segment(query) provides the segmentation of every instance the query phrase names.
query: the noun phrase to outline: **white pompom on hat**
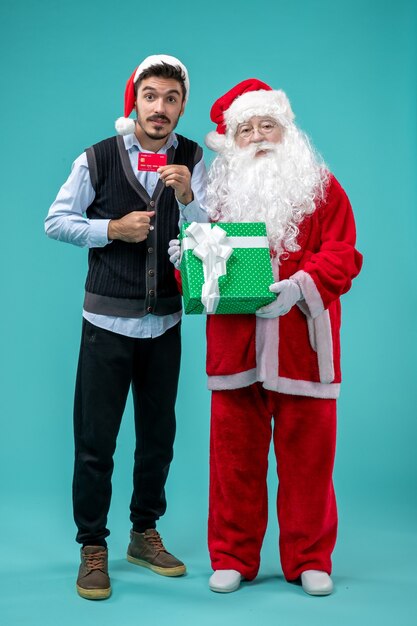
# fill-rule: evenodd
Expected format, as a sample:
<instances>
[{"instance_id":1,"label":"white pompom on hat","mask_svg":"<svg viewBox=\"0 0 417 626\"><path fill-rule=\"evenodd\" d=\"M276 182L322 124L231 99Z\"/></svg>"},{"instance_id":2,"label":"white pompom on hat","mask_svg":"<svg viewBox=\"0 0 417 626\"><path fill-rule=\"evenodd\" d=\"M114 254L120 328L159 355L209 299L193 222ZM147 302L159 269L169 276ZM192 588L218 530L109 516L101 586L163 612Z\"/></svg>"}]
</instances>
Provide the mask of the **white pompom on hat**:
<instances>
[{"instance_id":1,"label":"white pompom on hat","mask_svg":"<svg viewBox=\"0 0 417 626\"><path fill-rule=\"evenodd\" d=\"M211 149L217 152L221 152L225 145L226 133L234 135L238 125L254 116L269 116L276 120L284 127L289 126L293 121L295 117L286 94L280 90L274 90L268 85L257 79L252 78L242 81L217 100L211 108L210 117L213 122L217 124L217 129L207 134L205 140L206 145Z\"/></svg>"},{"instance_id":2,"label":"white pompom on hat","mask_svg":"<svg viewBox=\"0 0 417 626\"><path fill-rule=\"evenodd\" d=\"M126 83L124 103L124 116L117 119L115 123L116 132L121 135L125 135L133 133L135 129L135 120L129 117L135 106L135 101L134 84L142 72L152 66L157 65L167 64L175 67L180 66L184 76L185 95L184 102L188 100L190 86L188 73L187 69L180 60L172 56L161 54L148 56L134 71Z\"/></svg>"}]
</instances>

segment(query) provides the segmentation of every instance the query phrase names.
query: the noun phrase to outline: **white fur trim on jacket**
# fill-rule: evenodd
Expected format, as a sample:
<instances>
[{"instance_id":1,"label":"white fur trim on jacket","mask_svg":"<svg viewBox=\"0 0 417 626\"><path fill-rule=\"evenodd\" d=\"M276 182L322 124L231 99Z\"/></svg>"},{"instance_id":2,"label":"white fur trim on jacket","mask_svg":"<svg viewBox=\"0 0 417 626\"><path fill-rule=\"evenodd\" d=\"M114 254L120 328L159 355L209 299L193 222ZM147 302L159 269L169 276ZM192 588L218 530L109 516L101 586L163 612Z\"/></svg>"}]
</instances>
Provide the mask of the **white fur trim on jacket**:
<instances>
[{"instance_id":1,"label":"white fur trim on jacket","mask_svg":"<svg viewBox=\"0 0 417 626\"><path fill-rule=\"evenodd\" d=\"M318 363L321 384L331 383L334 379L335 374L334 369L333 343L329 311L325 310L324 312L315 318L307 317L310 343L312 348L316 351Z\"/></svg>"},{"instance_id":2,"label":"white fur trim on jacket","mask_svg":"<svg viewBox=\"0 0 417 626\"><path fill-rule=\"evenodd\" d=\"M297 303L297 304L302 311L314 319L321 314L325 310L323 301L314 281L308 273L301 269L290 277L297 282L303 294L304 300Z\"/></svg>"},{"instance_id":3,"label":"white fur trim on jacket","mask_svg":"<svg viewBox=\"0 0 417 626\"><path fill-rule=\"evenodd\" d=\"M307 318L308 331L311 348L317 353L318 364L321 384L331 383L334 379L335 374L334 369L334 361L332 331L330 318L328 310L324 308L324 304L317 288L312 278L307 272L300 270L294 274L291 278L296 281L302 292L304 299L298 302L297 305Z\"/></svg>"},{"instance_id":4,"label":"white fur trim on jacket","mask_svg":"<svg viewBox=\"0 0 417 626\"><path fill-rule=\"evenodd\" d=\"M267 319L256 317L256 352L257 374L257 380L263 382L268 379L272 372L278 372L279 330L279 318Z\"/></svg>"},{"instance_id":5,"label":"white fur trim on jacket","mask_svg":"<svg viewBox=\"0 0 417 626\"><path fill-rule=\"evenodd\" d=\"M327 399L337 399L340 394L340 383L328 383L330 384L300 380L296 380L283 377L279 377L273 380L267 380L262 383L263 387L268 390L291 395L296 395ZM212 391L231 390L249 386L256 382L256 370L252 369L238 374L221 376L208 376L208 389Z\"/></svg>"},{"instance_id":6,"label":"white fur trim on jacket","mask_svg":"<svg viewBox=\"0 0 417 626\"><path fill-rule=\"evenodd\" d=\"M290 379L282 377L278 377L274 382L266 381L263 383L263 387L268 390L274 391L291 395L295 395L327 399L337 399L340 394L340 383L335 383L325 384L316 382Z\"/></svg>"},{"instance_id":7,"label":"white fur trim on jacket","mask_svg":"<svg viewBox=\"0 0 417 626\"><path fill-rule=\"evenodd\" d=\"M249 386L257 382L257 375L256 368L239 373L230 375L210 376L208 378L208 390L228 390L241 388Z\"/></svg>"}]
</instances>

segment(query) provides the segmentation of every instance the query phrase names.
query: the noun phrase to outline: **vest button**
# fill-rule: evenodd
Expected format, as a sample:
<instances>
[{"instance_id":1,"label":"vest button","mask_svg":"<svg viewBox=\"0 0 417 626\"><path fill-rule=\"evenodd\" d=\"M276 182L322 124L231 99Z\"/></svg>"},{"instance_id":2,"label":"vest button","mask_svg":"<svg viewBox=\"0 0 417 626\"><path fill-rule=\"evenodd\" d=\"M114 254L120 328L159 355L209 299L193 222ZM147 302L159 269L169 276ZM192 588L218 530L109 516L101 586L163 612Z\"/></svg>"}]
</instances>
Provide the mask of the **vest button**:
<instances>
[{"instance_id":1,"label":"vest button","mask_svg":"<svg viewBox=\"0 0 417 626\"><path fill-rule=\"evenodd\" d=\"M153 309L154 308L150 306L148 307L147 308L147 312L150 313L151 313Z\"/></svg>"},{"instance_id":2,"label":"vest button","mask_svg":"<svg viewBox=\"0 0 417 626\"><path fill-rule=\"evenodd\" d=\"M148 249L148 253L151 254L154 252L154 248L153 247L149 247Z\"/></svg>"},{"instance_id":3,"label":"vest button","mask_svg":"<svg viewBox=\"0 0 417 626\"><path fill-rule=\"evenodd\" d=\"M148 290L150 291L148 292L151 297L153 297L155 294L155 290L151 289L152 290Z\"/></svg>"},{"instance_id":4,"label":"vest button","mask_svg":"<svg viewBox=\"0 0 417 626\"><path fill-rule=\"evenodd\" d=\"M150 231L153 231L154 230L154 226L152 225L150 225Z\"/></svg>"},{"instance_id":5,"label":"vest button","mask_svg":"<svg viewBox=\"0 0 417 626\"><path fill-rule=\"evenodd\" d=\"M155 272L153 271L155 270L151 269L148 271L149 276L153 277Z\"/></svg>"},{"instance_id":6,"label":"vest button","mask_svg":"<svg viewBox=\"0 0 417 626\"><path fill-rule=\"evenodd\" d=\"M151 208L155 207L155 201L151 200L149 204Z\"/></svg>"}]
</instances>

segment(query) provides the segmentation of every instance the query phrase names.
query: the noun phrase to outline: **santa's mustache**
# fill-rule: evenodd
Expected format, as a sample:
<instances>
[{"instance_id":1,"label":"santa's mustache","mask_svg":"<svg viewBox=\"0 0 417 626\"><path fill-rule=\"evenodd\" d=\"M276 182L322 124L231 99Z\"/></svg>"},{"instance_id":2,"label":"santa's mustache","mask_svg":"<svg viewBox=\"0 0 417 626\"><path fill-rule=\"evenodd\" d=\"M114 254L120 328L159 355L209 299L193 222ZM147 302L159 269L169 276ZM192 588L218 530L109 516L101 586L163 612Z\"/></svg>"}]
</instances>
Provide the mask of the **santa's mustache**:
<instances>
[{"instance_id":1,"label":"santa's mustache","mask_svg":"<svg viewBox=\"0 0 417 626\"><path fill-rule=\"evenodd\" d=\"M243 160L247 159L249 160L255 157L258 153L262 152L269 153L278 153L278 144L266 141L262 141L258 143L252 143L247 146L240 148L236 147L232 152L233 156L240 156Z\"/></svg>"}]
</instances>

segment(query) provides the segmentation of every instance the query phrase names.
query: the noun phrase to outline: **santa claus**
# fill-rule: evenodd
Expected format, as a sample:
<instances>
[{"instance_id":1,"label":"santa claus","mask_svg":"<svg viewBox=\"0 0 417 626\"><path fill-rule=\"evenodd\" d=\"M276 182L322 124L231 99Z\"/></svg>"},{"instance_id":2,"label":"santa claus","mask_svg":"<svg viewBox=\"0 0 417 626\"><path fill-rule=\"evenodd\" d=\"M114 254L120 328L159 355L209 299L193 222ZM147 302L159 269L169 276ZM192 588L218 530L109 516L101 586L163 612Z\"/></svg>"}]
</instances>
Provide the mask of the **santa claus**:
<instances>
[{"instance_id":1,"label":"santa claus","mask_svg":"<svg viewBox=\"0 0 417 626\"><path fill-rule=\"evenodd\" d=\"M355 248L355 227L353 214L347 195L311 145L307 137L294 123L294 117L287 95L255 79L242 81L216 101L211 110L211 118L218 128L206 137L207 146L219 153L210 168L207 192L208 215L214 222L266 222L275 282L269 289L278 295L276 300L253 315L210 315L207 319L207 374L212 396L210 458L209 551L214 572L209 581L210 590L221 592L236 591L243 579L252 580L258 573L262 543L267 524L267 475L268 453L272 437L276 457L279 482L277 509L280 532L279 545L282 569L288 582L300 580L304 591L313 595L328 595L333 591L331 555L336 541L337 513L332 477L336 435L336 402L340 389L340 296L349 290L352 280L360 271L363 257Z\"/></svg>"}]
</instances>

